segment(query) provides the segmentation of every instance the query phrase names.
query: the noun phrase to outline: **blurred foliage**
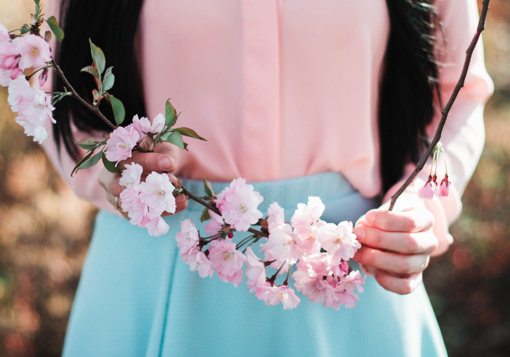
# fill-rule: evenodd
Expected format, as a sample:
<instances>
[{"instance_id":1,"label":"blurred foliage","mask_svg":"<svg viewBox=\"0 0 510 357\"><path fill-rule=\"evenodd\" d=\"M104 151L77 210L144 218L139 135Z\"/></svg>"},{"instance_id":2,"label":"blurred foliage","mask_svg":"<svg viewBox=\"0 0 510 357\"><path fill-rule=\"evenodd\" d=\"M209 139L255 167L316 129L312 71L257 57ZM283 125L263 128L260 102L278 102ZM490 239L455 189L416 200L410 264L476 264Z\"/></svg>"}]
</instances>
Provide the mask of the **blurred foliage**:
<instances>
[{"instance_id":1,"label":"blurred foliage","mask_svg":"<svg viewBox=\"0 0 510 357\"><path fill-rule=\"evenodd\" d=\"M40 148L24 135L22 128L14 122L14 116L6 104L7 91L3 87L0 91L0 357L60 356L69 312L90 238L93 218L96 212L90 205L77 199L54 170ZM508 119L510 108L510 0L492 0L487 29L484 33L487 67L495 82L496 92L489 102L486 111L487 143L479 166L463 197L464 209L462 217L452 227L450 232L457 239L445 255L433 259L425 275L425 283L437 316L450 356L478 356L501 357L510 355L510 208L510 126ZM32 10L32 0L0 0L0 21L10 28L17 28L21 23L30 21L27 14Z\"/></svg>"}]
</instances>

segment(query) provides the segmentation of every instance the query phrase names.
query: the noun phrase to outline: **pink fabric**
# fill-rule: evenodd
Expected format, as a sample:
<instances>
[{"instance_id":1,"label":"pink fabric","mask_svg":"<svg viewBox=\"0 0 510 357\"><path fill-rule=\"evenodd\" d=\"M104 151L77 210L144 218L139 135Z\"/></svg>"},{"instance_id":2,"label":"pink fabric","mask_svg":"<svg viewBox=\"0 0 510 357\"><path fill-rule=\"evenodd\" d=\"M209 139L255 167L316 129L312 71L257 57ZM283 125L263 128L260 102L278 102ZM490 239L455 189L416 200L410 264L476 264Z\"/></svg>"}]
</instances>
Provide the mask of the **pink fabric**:
<instances>
[{"instance_id":1,"label":"pink fabric","mask_svg":"<svg viewBox=\"0 0 510 357\"><path fill-rule=\"evenodd\" d=\"M184 152L177 175L190 178L229 181L240 176L250 181L273 180L330 171L340 172L366 197L376 196L381 190L377 118L378 88L389 29L389 22L385 0L350 1L326 0L319 1L303 0L146 0L141 14L140 31L140 59L142 66L146 107L151 118L164 111L164 103L170 96L175 107L182 112L178 124L196 129L208 142L189 140L189 152ZM483 105L492 91L492 83L484 68L483 51L480 44L475 51L466 83L452 109L442 140L447 156L450 179L458 190L448 198L436 199L428 205L436 217L436 232L443 242L440 250L445 250L451 240L446 226L458 217L461 207L460 196L476 165L484 143ZM475 0L437 0L447 43L447 53L440 59L448 65L441 69L440 80L444 103L456 84L464 58L464 52L475 31L478 16ZM98 167L77 173L73 180L67 180L77 194L103 209L112 210L97 182ZM48 141L43 146L66 178L73 165L65 153L59 165L54 144ZM52 8L54 0L49 0L48 10ZM438 109L435 124L441 117Z\"/></svg>"}]
</instances>

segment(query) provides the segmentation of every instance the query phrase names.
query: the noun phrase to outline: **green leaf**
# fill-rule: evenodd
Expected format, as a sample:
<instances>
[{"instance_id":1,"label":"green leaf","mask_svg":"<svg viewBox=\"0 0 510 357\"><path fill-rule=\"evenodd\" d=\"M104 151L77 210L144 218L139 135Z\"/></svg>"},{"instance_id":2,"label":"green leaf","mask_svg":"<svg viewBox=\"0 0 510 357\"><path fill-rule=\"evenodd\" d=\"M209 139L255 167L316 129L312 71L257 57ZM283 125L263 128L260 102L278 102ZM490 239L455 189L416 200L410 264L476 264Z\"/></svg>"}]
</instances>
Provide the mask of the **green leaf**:
<instances>
[{"instance_id":1,"label":"green leaf","mask_svg":"<svg viewBox=\"0 0 510 357\"><path fill-rule=\"evenodd\" d=\"M121 172L120 171L120 170L116 165L116 163L109 161L106 157L104 151L103 153L102 160L105 168L109 171L113 173Z\"/></svg>"},{"instance_id":2,"label":"green leaf","mask_svg":"<svg viewBox=\"0 0 510 357\"><path fill-rule=\"evenodd\" d=\"M40 5L40 0L34 0L35 4L35 17L39 18L40 16L40 10L41 12Z\"/></svg>"},{"instance_id":3,"label":"green leaf","mask_svg":"<svg viewBox=\"0 0 510 357\"><path fill-rule=\"evenodd\" d=\"M97 164L101 158L103 154L103 151L100 151L100 152L94 155L88 159L79 166L79 169L84 169L89 168Z\"/></svg>"},{"instance_id":4,"label":"green leaf","mask_svg":"<svg viewBox=\"0 0 510 357\"><path fill-rule=\"evenodd\" d=\"M20 31L20 35L22 35L30 32L30 27L24 25L24 26L21 27Z\"/></svg>"},{"instance_id":5,"label":"green leaf","mask_svg":"<svg viewBox=\"0 0 510 357\"><path fill-rule=\"evenodd\" d=\"M93 151L89 151L87 155L79 161L75 167L73 169L71 173L71 177L72 177L74 173L78 171L81 165L91 157L93 153Z\"/></svg>"},{"instance_id":6,"label":"green leaf","mask_svg":"<svg viewBox=\"0 0 510 357\"><path fill-rule=\"evenodd\" d=\"M212 185L208 179L206 179L208 178L204 179L204 190L207 196L211 198L215 197L216 195L216 194L212 186Z\"/></svg>"},{"instance_id":7,"label":"green leaf","mask_svg":"<svg viewBox=\"0 0 510 357\"><path fill-rule=\"evenodd\" d=\"M56 20L55 16L51 16L50 18L46 19L46 21L54 34L58 41L62 41L64 38L64 31L59 27L57 19Z\"/></svg>"},{"instance_id":8,"label":"green leaf","mask_svg":"<svg viewBox=\"0 0 510 357\"><path fill-rule=\"evenodd\" d=\"M165 125L168 126L172 126L176 123L177 119L177 114L175 109L170 102L170 99L168 99L165 106L165 120L166 118Z\"/></svg>"},{"instance_id":9,"label":"green leaf","mask_svg":"<svg viewBox=\"0 0 510 357\"><path fill-rule=\"evenodd\" d=\"M184 143L181 134L177 132L173 132L165 139L164 140L173 144L183 149L187 150L187 144Z\"/></svg>"},{"instance_id":10,"label":"green leaf","mask_svg":"<svg viewBox=\"0 0 510 357\"><path fill-rule=\"evenodd\" d=\"M105 69L106 61L105 62L105 57L103 52L100 48L93 44L91 40L89 39L90 44L91 48L91 52L93 60L97 67L100 75L102 75Z\"/></svg>"},{"instance_id":11,"label":"green leaf","mask_svg":"<svg viewBox=\"0 0 510 357\"><path fill-rule=\"evenodd\" d=\"M203 222L211 219L211 218L208 208L206 207L203 211L201 217L200 216L200 221Z\"/></svg>"},{"instance_id":12,"label":"green leaf","mask_svg":"<svg viewBox=\"0 0 510 357\"><path fill-rule=\"evenodd\" d=\"M125 117L125 110L124 106L120 100L111 95L109 95L109 99L110 99L115 118L116 123L119 125L124 121Z\"/></svg>"},{"instance_id":13,"label":"green leaf","mask_svg":"<svg viewBox=\"0 0 510 357\"><path fill-rule=\"evenodd\" d=\"M93 66L88 66L83 68L82 67L81 72L91 73L89 74L91 74L95 77L99 79L99 73L97 68Z\"/></svg>"},{"instance_id":14,"label":"green leaf","mask_svg":"<svg viewBox=\"0 0 510 357\"><path fill-rule=\"evenodd\" d=\"M181 128L175 128L171 131L179 132L181 135L190 137L205 141L207 141L207 140L199 135L193 130L189 128L183 127Z\"/></svg>"},{"instance_id":15,"label":"green leaf","mask_svg":"<svg viewBox=\"0 0 510 357\"><path fill-rule=\"evenodd\" d=\"M106 92L112 88L115 82L115 77L113 73L112 74L113 67L109 67L106 71L104 76L103 85L103 92Z\"/></svg>"},{"instance_id":16,"label":"green leaf","mask_svg":"<svg viewBox=\"0 0 510 357\"><path fill-rule=\"evenodd\" d=\"M99 146L99 144L103 143L105 142L100 142L98 141L94 138L90 137L76 142L77 145L87 150L91 150L94 149Z\"/></svg>"}]
</instances>

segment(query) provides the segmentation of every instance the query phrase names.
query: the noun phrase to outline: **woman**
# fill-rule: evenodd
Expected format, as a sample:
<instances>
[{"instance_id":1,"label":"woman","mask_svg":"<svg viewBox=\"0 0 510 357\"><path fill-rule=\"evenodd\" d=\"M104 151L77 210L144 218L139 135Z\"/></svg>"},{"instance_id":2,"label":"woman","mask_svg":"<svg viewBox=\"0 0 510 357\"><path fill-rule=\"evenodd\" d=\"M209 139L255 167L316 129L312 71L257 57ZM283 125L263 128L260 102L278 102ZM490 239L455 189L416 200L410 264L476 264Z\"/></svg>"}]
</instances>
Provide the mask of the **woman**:
<instances>
[{"instance_id":1,"label":"woman","mask_svg":"<svg viewBox=\"0 0 510 357\"><path fill-rule=\"evenodd\" d=\"M284 312L280 307L267 307L241 287L237 289L216 279L202 279L178 258L174 236L182 219L191 218L197 223L202 208L180 196L177 214L167 217L170 233L160 238L149 237L142 228L133 227L115 209L120 192L119 177L99 167L81 171L68 181L77 194L101 208L72 312L64 349L64 356L345 356L446 356L444 345L421 279L430 257L445 252L452 240L446 226L458 217L461 205L459 197L475 167L483 145L483 104L493 88L483 65L481 45L477 47L464 89L454 105L442 139L454 192L449 197L423 202L412 188L401 197L394 214L377 208L397 188L423 149L423 137L432 135L439 119L439 104L434 99L435 77L443 100L449 96L458 78L464 54L476 27L477 12L475 0L437 0L438 18L432 14L432 7L411 1L335 1L205 0L169 1L148 0L119 3L69 1L64 22L68 43L60 49L61 65L86 96L92 89L77 72L90 62L85 39L90 38L103 49L118 79L112 93L126 102L128 117L146 114L151 118L161 111L167 98L183 113L179 120L209 139L208 143L190 143L189 152L180 152L169 144L159 146L156 153L135 155L131 161L141 163L146 171L173 171L189 190L199 192L200 180L209 176L218 192L233 178L246 177L264 197L262 211L275 200L290 214L298 202L306 202L308 196L320 196L326 204L325 221L358 220L355 231L363 247L354 258L371 274L356 309L335 311L307 301L303 295L298 309ZM72 141L91 135L84 132L107 129L68 100L57 112L56 143L46 144L47 152L66 178L74 165ZM438 20L443 33L435 47L432 40Z\"/></svg>"}]
</instances>

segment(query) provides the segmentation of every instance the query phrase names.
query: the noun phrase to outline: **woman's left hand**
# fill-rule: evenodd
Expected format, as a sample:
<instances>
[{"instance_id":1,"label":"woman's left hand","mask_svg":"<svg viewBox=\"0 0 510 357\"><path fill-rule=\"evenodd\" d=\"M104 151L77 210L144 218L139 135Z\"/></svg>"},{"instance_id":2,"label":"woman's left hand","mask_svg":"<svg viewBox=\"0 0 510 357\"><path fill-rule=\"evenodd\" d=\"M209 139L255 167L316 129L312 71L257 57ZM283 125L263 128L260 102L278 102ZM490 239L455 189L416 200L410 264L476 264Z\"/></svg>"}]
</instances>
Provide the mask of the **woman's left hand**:
<instances>
[{"instance_id":1,"label":"woman's left hand","mask_svg":"<svg viewBox=\"0 0 510 357\"><path fill-rule=\"evenodd\" d=\"M413 199L408 201L404 199L404 206L397 211L390 212L384 206L378 209L371 210L357 221L354 232L362 246L355 255L353 259L361 264L369 273L373 274L378 283L387 290L402 294L410 294L422 281L422 272L428 266L430 255L438 246L438 240L433 232L434 218L431 212L426 209L424 203L420 200Z\"/></svg>"}]
</instances>

